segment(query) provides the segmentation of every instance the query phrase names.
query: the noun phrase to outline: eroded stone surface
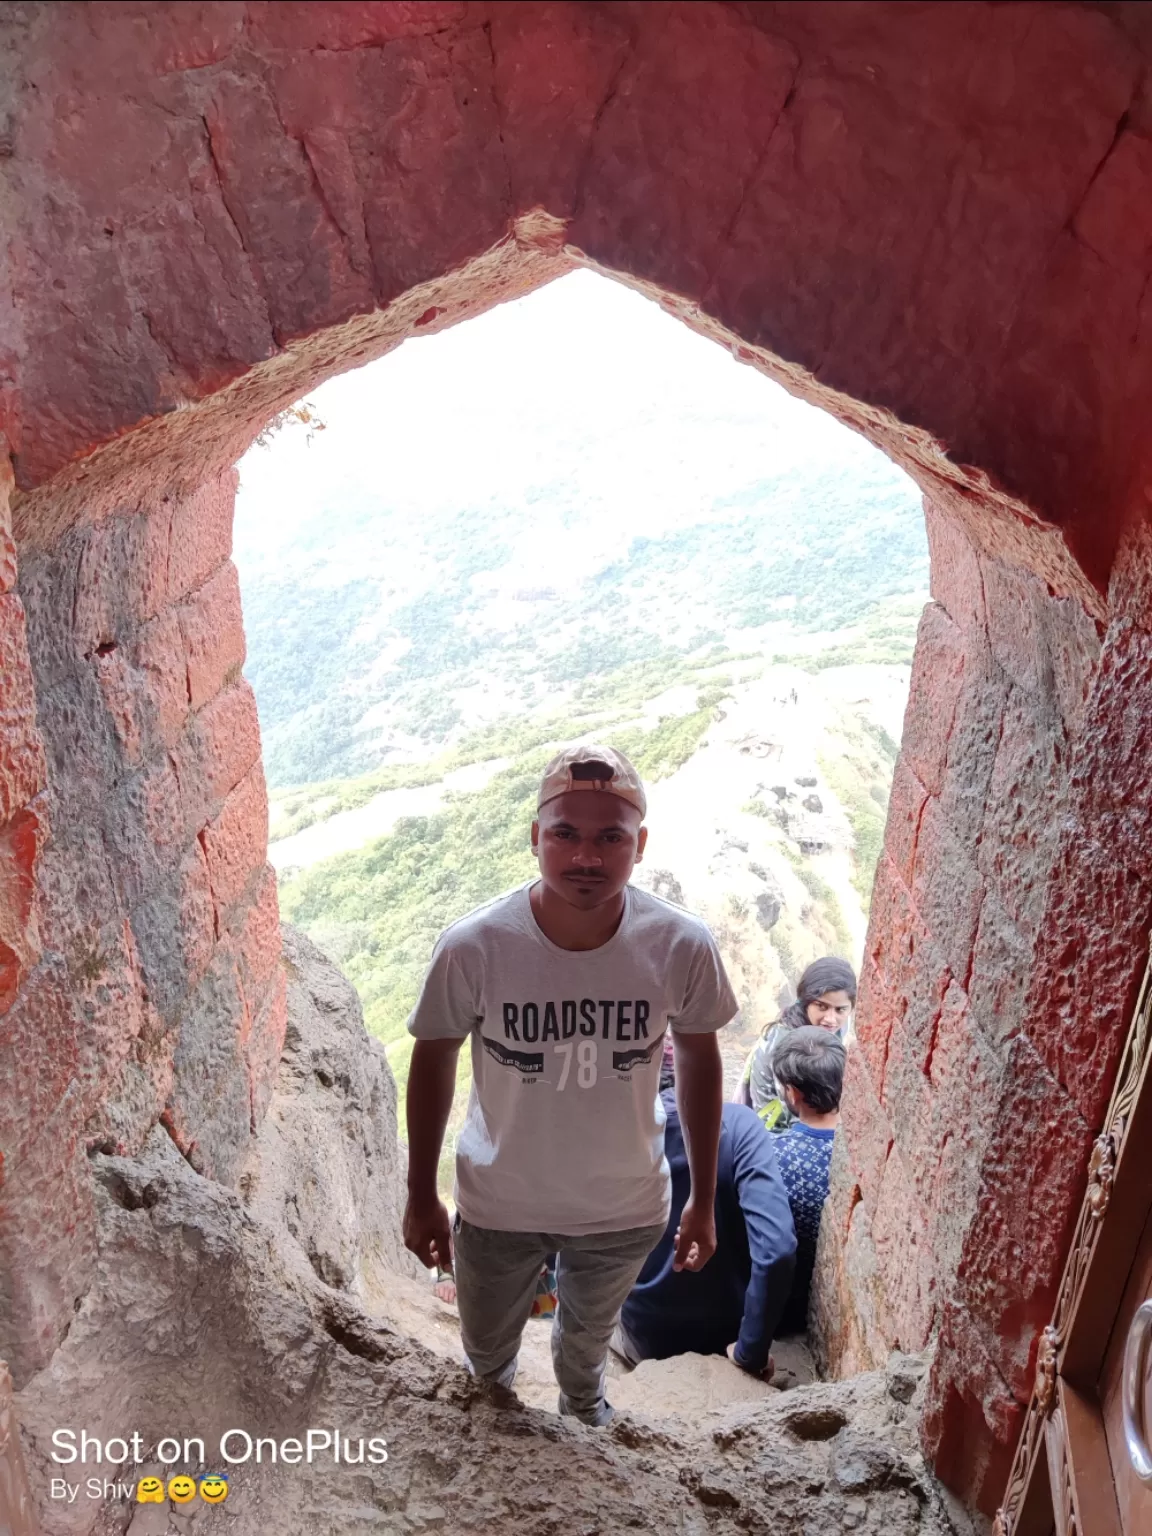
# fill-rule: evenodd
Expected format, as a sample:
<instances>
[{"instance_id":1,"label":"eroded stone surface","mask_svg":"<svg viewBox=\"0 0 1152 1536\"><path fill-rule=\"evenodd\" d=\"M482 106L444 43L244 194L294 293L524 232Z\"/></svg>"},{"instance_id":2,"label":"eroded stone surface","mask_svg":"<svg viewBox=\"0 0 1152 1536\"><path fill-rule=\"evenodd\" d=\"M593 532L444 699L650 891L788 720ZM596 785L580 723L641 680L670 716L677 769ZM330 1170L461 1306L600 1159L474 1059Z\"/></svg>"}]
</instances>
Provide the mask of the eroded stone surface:
<instances>
[{"instance_id":1,"label":"eroded stone surface","mask_svg":"<svg viewBox=\"0 0 1152 1536\"><path fill-rule=\"evenodd\" d=\"M16 1395L16 1413L45 1536L181 1529L180 1514L109 1501L47 1499L52 1430L75 1423L102 1438L143 1425L143 1462L132 1475L163 1471L153 1459L160 1428L203 1437L211 1468L229 1471L228 1524L233 1532L345 1536L363 1529L549 1532L559 1527L736 1534L752 1528L907 1536L975 1536L924 1466L915 1437L924 1362L896 1355L887 1369L844 1383L773 1391L712 1360L713 1401L682 1371L670 1418L663 1418L659 1382L641 1383L608 1432L595 1432L475 1383L458 1363L459 1340L430 1350L397 1330L390 1291L415 1285L432 1306L428 1276L399 1246L399 1203L404 1185L395 1138L395 1088L381 1048L367 1037L350 985L305 937L285 929L290 1025L276 1091L236 1191L195 1172L159 1126L136 1158L93 1155L99 1246L92 1285L53 1361ZM354 1439L385 1436L390 1457L384 1466L335 1466L329 1452L307 1466L225 1465L213 1451L227 1428L281 1440L324 1425ZM724 1372L738 1388L724 1406ZM612 1384L626 1398L629 1379Z\"/></svg>"}]
</instances>

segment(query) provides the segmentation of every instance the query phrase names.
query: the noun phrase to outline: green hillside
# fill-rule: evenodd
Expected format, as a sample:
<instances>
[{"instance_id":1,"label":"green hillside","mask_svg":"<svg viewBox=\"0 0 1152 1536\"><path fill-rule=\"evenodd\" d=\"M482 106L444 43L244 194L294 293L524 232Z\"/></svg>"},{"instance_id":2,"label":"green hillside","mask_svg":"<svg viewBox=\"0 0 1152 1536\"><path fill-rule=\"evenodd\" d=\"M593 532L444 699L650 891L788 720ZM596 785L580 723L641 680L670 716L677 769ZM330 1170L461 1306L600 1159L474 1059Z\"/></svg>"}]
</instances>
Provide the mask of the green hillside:
<instances>
[{"instance_id":1,"label":"green hillside","mask_svg":"<svg viewBox=\"0 0 1152 1536\"><path fill-rule=\"evenodd\" d=\"M740 645L740 633L770 626L797 636L857 624L886 599L922 592L927 585L927 552L918 497L903 476L865 444L848 438L840 463L815 479L794 473L758 482L714 503L707 519L659 537L635 538L624 555L576 577L547 564L534 587L517 586L509 552L537 540L542 549L571 529L573 490L567 482L541 489L539 502L496 509L490 505L447 510L414 526L403 510L383 508L375 518L315 518L298 539L293 560L247 570L243 592L249 655L245 671L258 696L269 784L287 786L361 775L400 750L409 756L468 736L477 724L471 703L478 689L496 686L506 717L588 700L588 689L631 668L652 683L675 678L680 662ZM368 569L382 546L405 578L334 580L332 570ZM319 569L303 567L300 557L315 551L321 523L327 530Z\"/></svg>"}]
</instances>

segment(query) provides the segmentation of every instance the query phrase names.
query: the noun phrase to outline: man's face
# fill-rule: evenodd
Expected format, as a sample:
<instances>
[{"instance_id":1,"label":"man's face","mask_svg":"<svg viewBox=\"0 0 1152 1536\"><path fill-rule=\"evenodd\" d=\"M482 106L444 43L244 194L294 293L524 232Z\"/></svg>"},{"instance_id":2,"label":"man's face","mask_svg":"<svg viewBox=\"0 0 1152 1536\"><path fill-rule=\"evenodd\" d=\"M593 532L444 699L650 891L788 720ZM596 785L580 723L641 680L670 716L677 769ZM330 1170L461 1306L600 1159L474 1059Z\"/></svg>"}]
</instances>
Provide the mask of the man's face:
<instances>
[{"instance_id":1,"label":"man's face","mask_svg":"<svg viewBox=\"0 0 1152 1536\"><path fill-rule=\"evenodd\" d=\"M622 891L643 851L647 835L639 810L606 790L572 791L552 799L541 808L532 828L532 847L538 858L543 884L569 904L581 910L589 910L611 901Z\"/></svg>"},{"instance_id":2,"label":"man's face","mask_svg":"<svg viewBox=\"0 0 1152 1536\"><path fill-rule=\"evenodd\" d=\"M806 1010L809 1023L814 1026L836 1031L848 1022L852 1011L852 999L846 991L839 990L826 993L809 1003Z\"/></svg>"}]
</instances>

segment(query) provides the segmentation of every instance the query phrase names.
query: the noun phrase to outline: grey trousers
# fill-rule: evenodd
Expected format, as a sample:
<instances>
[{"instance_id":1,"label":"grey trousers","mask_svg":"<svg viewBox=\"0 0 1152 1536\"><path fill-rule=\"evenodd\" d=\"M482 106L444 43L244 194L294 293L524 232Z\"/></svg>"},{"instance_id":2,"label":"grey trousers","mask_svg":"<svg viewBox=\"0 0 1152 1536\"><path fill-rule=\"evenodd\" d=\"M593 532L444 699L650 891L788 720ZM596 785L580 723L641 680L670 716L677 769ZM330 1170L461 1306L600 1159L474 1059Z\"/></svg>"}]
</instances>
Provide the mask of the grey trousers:
<instances>
[{"instance_id":1,"label":"grey trousers","mask_svg":"<svg viewBox=\"0 0 1152 1536\"><path fill-rule=\"evenodd\" d=\"M604 1373L609 1341L623 1304L648 1255L664 1234L664 1224L584 1236L500 1231L473 1226L456 1214L453 1233L454 1269L463 1346L473 1374L511 1386L522 1333L531 1312L537 1278L546 1255L557 1252L557 1304L552 1330L553 1363L564 1410L580 1418L592 1418L604 1402Z\"/></svg>"}]
</instances>

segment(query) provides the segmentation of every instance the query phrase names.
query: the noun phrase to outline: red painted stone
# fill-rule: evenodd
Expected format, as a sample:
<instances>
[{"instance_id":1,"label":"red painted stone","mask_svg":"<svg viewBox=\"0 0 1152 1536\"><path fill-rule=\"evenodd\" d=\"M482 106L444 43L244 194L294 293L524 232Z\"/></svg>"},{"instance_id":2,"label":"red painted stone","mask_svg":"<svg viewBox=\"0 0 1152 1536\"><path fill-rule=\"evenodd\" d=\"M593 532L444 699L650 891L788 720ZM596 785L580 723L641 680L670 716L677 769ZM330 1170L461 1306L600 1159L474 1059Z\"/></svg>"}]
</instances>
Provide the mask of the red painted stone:
<instances>
[{"instance_id":1,"label":"red painted stone","mask_svg":"<svg viewBox=\"0 0 1152 1536\"><path fill-rule=\"evenodd\" d=\"M16 1004L0 1020L0 1082L23 1085L19 1093L7 1092L0 1096L0 1167L10 1173L29 1156L73 1084L78 1068L78 1011L64 966L56 958L41 964L27 976Z\"/></svg>"},{"instance_id":2,"label":"red painted stone","mask_svg":"<svg viewBox=\"0 0 1152 1536\"><path fill-rule=\"evenodd\" d=\"M275 109L290 135L304 143L308 156L304 177L296 187L278 135L274 152L277 177L285 192L278 202L262 195L270 141L249 121L226 130L230 157L224 169L225 187L245 216L244 237L266 289L275 270L285 292L271 299L274 323L298 335L315 329L316 300L320 293L328 324L437 278L507 238L513 215L494 92L491 37L479 26L469 24L440 39L409 35L380 50L324 51L276 60ZM429 308L423 301L411 320Z\"/></svg>"},{"instance_id":3,"label":"red painted stone","mask_svg":"<svg viewBox=\"0 0 1152 1536\"><path fill-rule=\"evenodd\" d=\"M887 1159L872 1219L872 1240L879 1266L885 1277L882 1314L888 1313L885 1333L898 1347L911 1352L922 1350L930 1337L936 1309L936 1276L924 1212L899 1147L893 1147Z\"/></svg>"},{"instance_id":4,"label":"red painted stone","mask_svg":"<svg viewBox=\"0 0 1152 1536\"><path fill-rule=\"evenodd\" d=\"M1146 771L1152 746L1152 633L1129 619L1111 624L1102 652L1074 766L1076 793L1074 809L1086 822L1106 825L1117 856L1139 872L1147 870L1139 839L1152 820L1152 776Z\"/></svg>"},{"instance_id":5,"label":"red painted stone","mask_svg":"<svg viewBox=\"0 0 1152 1536\"><path fill-rule=\"evenodd\" d=\"M886 1124L892 1127L897 1148L903 1153L906 1167L914 1181L921 1204L926 1210L938 1158L932 1143L934 1097L925 1066L927 1059L924 1041L911 1037L903 1024L895 1024L892 1030L881 1098Z\"/></svg>"},{"instance_id":6,"label":"red painted stone","mask_svg":"<svg viewBox=\"0 0 1152 1536\"><path fill-rule=\"evenodd\" d=\"M89 1129L90 1114L104 1104L125 1060L144 1023L144 1002L131 926L126 918L117 927L106 930L71 968L70 984L77 1015L77 1083L85 1109L85 1131Z\"/></svg>"},{"instance_id":7,"label":"red painted stone","mask_svg":"<svg viewBox=\"0 0 1152 1536\"><path fill-rule=\"evenodd\" d=\"M1079 1117L1067 1094L1024 1038L1011 1043L1005 1066L1000 1100L984 1154L977 1209L957 1273L955 1301L969 1311L986 1351L1015 1396L1025 1402L1032 1388L1035 1344L1040 1330L1049 1320L1069 1238L1087 1179L1087 1161L1096 1130Z\"/></svg>"},{"instance_id":8,"label":"red painted stone","mask_svg":"<svg viewBox=\"0 0 1152 1536\"><path fill-rule=\"evenodd\" d=\"M215 480L173 505L171 511L167 573L167 599L172 603L198 589L231 555L233 511L238 476L236 470L228 470Z\"/></svg>"},{"instance_id":9,"label":"red painted stone","mask_svg":"<svg viewBox=\"0 0 1152 1536\"><path fill-rule=\"evenodd\" d=\"M177 610L187 666L187 691L190 707L196 711L239 673L246 655L238 572L229 560Z\"/></svg>"},{"instance_id":10,"label":"red painted stone","mask_svg":"<svg viewBox=\"0 0 1152 1536\"><path fill-rule=\"evenodd\" d=\"M858 983L857 1006L855 1012L855 1030L859 1049L867 1065L868 1074L874 1087L872 1096L876 1098L883 1082L890 1035L900 1011L898 1001L884 980L872 956L865 954Z\"/></svg>"},{"instance_id":11,"label":"red painted stone","mask_svg":"<svg viewBox=\"0 0 1152 1536\"><path fill-rule=\"evenodd\" d=\"M313 53L378 47L408 37L444 31L464 19L466 8L462 0L393 0L387 4L367 4L362 0L328 0L322 5L301 5L295 0L257 0L246 7L251 37L261 45L270 49Z\"/></svg>"},{"instance_id":12,"label":"red painted stone","mask_svg":"<svg viewBox=\"0 0 1152 1536\"><path fill-rule=\"evenodd\" d=\"M260 758L260 740L255 698L249 684L241 678L213 698L191 720L171 756L189 826L202 828L219 810L227 796Z\"/></svg>"},{"instance_id":13,"label":"red painted stone","mask_svg":"<svg viewBox=\"0 0 1152 1536\"><path fill-rule=\"evenodd\" d=\"M930 584L932 596L960 631L986 629L987 619L983 577L979 552L961 521L950 511L945 510L931 498L926 496L923 503L930 558Z\"/></svg>"},{"instance_id":14,"label":"red painted stone","mask_svg":"<svg viewBox=\"0 0 1152 1536\"><path fill-rule=\"evenodd\" d=\"M1024 1405L1011 1394L974 1332L970 1318L962 1308L950 1303L943 1306L936 1353L930 1374L921 1429L921 1441L943 1480L975 1507L991 1514L1002 1502L1016 1441L1024 1419Z\"/></svg>"},{"instance_id":15,"label":"red painted stone","mask_svg":"<svg viewBox=\"0 0 1152 1536\"><path fill-rule=\"evenodd\" d=\"M76 593L72 621L75 649L81 657L90 656L98 647L124 639L129 630L155 616L166 602L169 530L169 511L162 507L149 515L112 516L86 530L76 577Z\"/></svg>"},{"instance_id":16,"label":"red painted stone","mask_svg":"<svg viewBox=\"0 0 1152 1536\"><path fill-rule=\"evenodd\" d=\"M643 28L597 123L582 201L571 228L571 241L603 265L656 281L673 291L699 297L708 288L749 184L776 129L799 68L799 56L784 39L759 32L725 10L678 3L662 6L660 27ZM727 88L717 93L711 69L720 64ZM674 99L679 105L675 114L663 110L659 104ZM656 199L650 192L657 176L664 186Z\"/></svg>"},{"instance_id":17,"label":"red painted stone","mask_svg":"<svg viewBox=\"0 0 1152 1536\"><path fill-rule=\"evenodd\" d=\"M184 956L189 985L195 985L210 963L218 934L207 859L199 842L194 842L180 867L180 925L177 939Z\"/></svg>"},{"instance_id":18,"label":"red painted stone","mask_svg":"<svg viewBox=\"0 0 1152 1536\"><path fill-rule=\"evenodd\" d=\"M16 581L16 548L12 535L10 501L14 486L14 475L11 462L9 445L5 436L0 432L0 594L10 591Z\"/></svg>"},{"instance_id":19,"label":"red painted stone","mask_svg":"<svg viewBox=\"0 0 1152 1536\"><path fill-rule=\"evenodd\" d=\"M218 926L222 924L226 910L241 896L255 871L263 868L267 854L268 804L262 765L258 761L231 793L218 817L208 824L201 834Z\"/></svg>"},{"instance_id":20,"label":"red painted stone","mask_svg":"<svg viewBox=\"0 0 1152 1536\"><path fill-rule=\"evenodd\" d=\"M1152 143L1141 134L1126 132L1116 142L1078 210L1074 226L1076 235L1118 270L1147 268L1152 251L1152 211L1143 200L1142 190L1152 179Z\"/></svg>"},{"instance_id":21,"label":"red painted stone","mask_svg":"<svg viewBox=\"0 0 1152 1536\"><path fill-rule=\"evenodd\" d=\"M287 1000L286 977L282 967L274 971L259 1013L253 1021L246 1045L246 1057L249 1071L251 1128L254 1133L266 1112L275 1085L287 1027Z\"/></svg>"},{"instance_id":22,"label":"red painted stone","mask_svg":"<svg viewBox=\"0 0 1152 1536\"><path fill-rule=\"evenodd\" d=\"M4 965L0 960L0 1015L10 1005L20 973L31 969L39 957L40 941L35 909L35 882L36 864L43 836L42 820L35 809L25 808L0 829L0 940L10 958L6 979Z\"/></svg>"},{"instance_id":23,"label":"red painted stone","mask_svg":"<svg viewBox=\"0 0 1152 1536\"><path fill-rule=\"evenodd\" d=\"M40 1124L40 1135L17 1164L0 1167L0 1270L6 1277L6 1314L3 1321L5 1358L18 1385L46 1365L66 1332L74 1310L74 1300L89 1284L96 1253L93 1193L83 1142L78 1127L79 1105L67 1096L50 1119Z\"/></svg>"},{"instance_id":24,"label":"red painted stone","mask_svg":"<svg viewBox=\"0 0 1152 1536\"><path fill-rule=\"evenodd\" d=\"M155 746L172 747L178 740L190 709L183 637L177 610L166 610L140 629L135 636L130 655L136 673L133 698L135 707L147 713L147 726L142 723L137 726L138 733L152 737Z\"/></svg>"},{"instance_id":25,"label":"red painted stone","mask_svg":"<svg viewBox=\"0 0 1152 1536\"><path fill-rule=\"evenodd\" d=\"M930 798L925 806L921 822L911 896L932 948L925 958L938 975L946 966L959 981L966 982L985 887L971 850L953 830L938 802ZM915 947L909 958L915 966Z\"/></svg>"},{"instance_id":26,"label":"red painted stone","mask_svg":"<svg viewBox=\"0 0 1152 1536\"><path fill-rule=\"evenodd\" d=\"M1126 521L1111 573L1108 589L1108 600L1111 611L1146 629L1152 627L1152 476L1149 476Z\"/></svg>"},{"instance_id":27,"label":"red painted stone","mask_svg":"<svg viewBox=\"0 0 1152 1536\"><path fill-rule=\"evenodd\" d=\"M1104 629L1076 598L1063 598L1048 602L1046 610L1046 641L1056 699L1066 734L1069 738L1080 731L1084 723L1099 660Z\"/></svg>"},{"instance_id":28,"label":"red painted stone","mask_svg":"<svg viewBox=\"0 0 1152 1536\"><path fill-rule=\"evenodd\" d=\"M950 1279L956 1274L978 1205L986 1145L996 1132L1005 1062L1003 1054L975 1023L962 989L954 982L945 999L928 1074L931 1090L931 1119L917 1126L917 1145L909 1137L907 1158L926 1209L930 1241L940 1276Z\"/></svg>"},{"instance_id":29,"label":"red painted stone","mask_svg":"<svg viewBox=\"0 0 1152 1536\"><path fill-rule=\"evenodd\" d=\"M278 897L275 872L270 865L265 865L255 881L254 893L248 905L234 907L227 916L228 933L234 944L239 960L241 983L250 1024L257 1015L270 978L281 957L282 951Z\"/></svg>"},{"instance_id":30,"label":"red painted stone","mask_svg":"<svg viewBox=\"0 0 1152 1536\"><path fill-rule=\"evenodd\" d=\"M965 678L958 698L947 748L947 770L939 797L939 808L944 822L965 849L974 854L982 837L996 755L999 746L1003 716L1010 685L993 658L986 633L973 627L965 631Z\"/></svg>"},{"instance_id":31,"label":"red painted stone","mask_svg":"<svg viewBox=\"0 0 1152 1536\"><path fill-rule=\"evenodd\" d=\"M885 854L892 863L905 886L910 886L920 825L928 791L917 776L909 758L902 751L895 768L889 797L884 844Z\"/></svg>"},{"instance_id":32,"label":"red painted stone","mask_svg":"<svg viewBox=\"0 0 1152 1536\"><path fill-rule=\"evenodd\" d=\"M1035 987L1033 942L1013 922L995 895L988 894L983 902L974 947L971 978L969 988L973 1022L989 1039L1004 1040L1031 1026L1032 1009L1025 1015L1027 995Z\"/></svg>"},{"instance_id":33,"label":"red painted stone","mask_svg":"<svg viewBox=\"0 0 1152 1536\"><path fill-rule=\"evenodd\" d=\"M875 873L866 955L872 960L880 979L887 983L889 976L899 975L902 957L907 953L911 942L910 934L917 921L908 886L902 880L886 851L882 850Z\"/></svg>"},{"instance_id":34,"label":"red painted stone","mask_svg":"<svg viewBox=\"0 0 1152 1536\"><path fill-rule=\"evenodd\" d=\"M502 138L507 150L513 191L518 208L546 207L553 215L570 216L575 206L587 160L587 146L601 110L608 101L630 51L631 39L627 19L608 8L568 5L556 6L550 15L550 35L547 41L547 68L541 69L541 39L537 15L516 0L491 6L495 78Z\"/></svg>"},{"instance_id":35,"label":"red painted stone","mask_svg":"<svg viewBox=\"0 0 1152 1536\"><path fill-rule=\"evenodd\" d=\"M245 253L254 265L275 339L281 344L308 331L317 290L327 294L330 321L337 322L373 308L372 284L352 263L342 233L326 207L305 147L295 137L285 136L274 96L261 76L228 74L217 77L204 116L212 162L221 180L222 195L236 226Z\"/></svg>"},{"instance_id":36,"label":"red painted stone","mask_svg":"<svg viewBox=\"0 0 1152 1536\"><path fill-rule=\"evenodd\" d=\"M902 756L930 794L939 795L943 782L950 733L964 680L965 648L962 633L940 605L928 605L920 620L901 745Z\"/></svg>"},{"instance_id":37,"label":"red painted stone","mask_svg":"<svg viewBox=\"0 0 1152 1536\"><path fill-rule=\"evenodd\" d=\"M23 606L17 595L9 593L0 597L0 822L7 821L43 788L46 775L44 752L36 726L36 704L25 636Z\"/></svg>"},{"instance_id":38,"label":"red painted stone","mask_svg":"<svg viewBox=\"0 0 1152 1536\"><path fill-rule=\"evenodd\" d=\"M871 1003L871 976L858 1030L863 1041L869 1042L875 1029L874 1011L898 1023L915 1049L921 1069L930 1054L936 1023L952 972L939 941L923 920L915 902L885 857L878 866L872 905L870 957L883 984L883 1001L877 996L878 1009ZM943 872L927 854L918 854L916 879L934 904L938 900L936 885L925 887L925 881ZM940 821L934 800L927 801L924 813L925 824L931 816ZM870 1060L875 1074L877 1052L869 1045ZM945 936L955 941L954 923L950 923ZM966 873L961 862L958 867L962 876Z\"/></svg>"},{"instance_id":39,"label":"red painted stone","mask_svg":"<svg viewBox=\"0 0 1152 1536\"><path fill-rule=\"evenodd\" d=\"M1034 936L1042 916L1048 875L1059 852L1067 786L1067 744L1057 716L1037 706L1037 696L1013 687L1009 692L989 789L988 806L977 860L981 873L1026 941Z\"/></svg>"},{"instance_id":40,"label":"red painted stone","mask_svg":"<svg viewBox=\"0 0 1152 1536\"><path fill-rule=\"evenodd\" d=\"M869 1204L874 1207L884 1169L893 1140L893 1133L873 1084L872 1075L862 1062L859 1050L853 1049L848 1054L841 1114L841 1136L855 1181Z\"/></svg>"},{"instance_id":41,"label":"red painted stone","mask_svg":"<svg viewBox=\"0 0 1152 1536\"><path fill-rule=\"evenodd\" d=\"M1147 956L1147 939L1152 913L1152 887L1126 868L1117 842L1102 847L1086 830L1076 828L1053 872L1030 985L1037 1001L1025 1020L1026 1033L1090 1127L1101 1127Z\"/></svg>"}]
</instances>

